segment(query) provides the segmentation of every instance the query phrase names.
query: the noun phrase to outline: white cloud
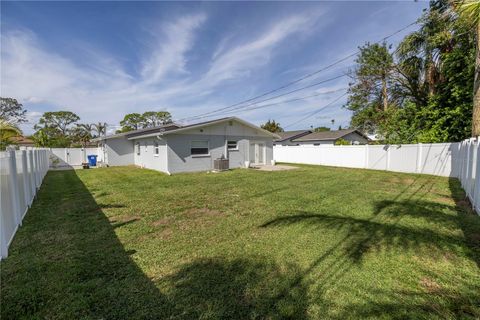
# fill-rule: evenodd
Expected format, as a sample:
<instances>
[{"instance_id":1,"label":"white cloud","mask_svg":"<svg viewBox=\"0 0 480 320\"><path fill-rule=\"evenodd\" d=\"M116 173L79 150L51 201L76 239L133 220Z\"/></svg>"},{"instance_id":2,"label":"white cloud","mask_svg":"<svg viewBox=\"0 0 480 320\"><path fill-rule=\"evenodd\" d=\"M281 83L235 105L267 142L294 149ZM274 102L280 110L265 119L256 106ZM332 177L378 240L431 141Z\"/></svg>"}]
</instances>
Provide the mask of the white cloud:
<instances>
[{"instance_id":1,"label":"white cloud","mask_svg":"<svg viewBox=\"0 0 480 320\"><path fill-rule=\"evenodd\" d=\"M153 47L153 52L148 60L144 64L141 72L142 76L147 83L157 82L170 72L175 73L186 73L185 67L186 61L185 55L192 47L194 43L194 32L203 24L206 19L206 14L195 14L197 15L186 16L179 19L173 23L167 23L161 29L162 36L156 36L154 40L156 42Z\"/></svg>"},{"instance_id":2,"label":"white cloud","mask_svg":"<svg viewBox=\"0 0 480 320\"><path fill-rule=\"evenodd\" d=\"M243 81L242 92L256 94L256 88L244 77L268 64L277 50L293 35L306 34L313 24L317 21L318 15L297 15L277 20L264 31L248 37L248 41L231 45L234 37L220 43L210 61L206 71L202 74L191 75L187 67L188 63L187 54L194 49L198 31L207 19L206 14L198 14L184 16L162 24L152 35L150 46L138 48L140 52L147 50L144 54L139 77L129 74L121 63L112 56L89 45L80 43L75 59L55 53L54 49L46 48L34 33L25 30L10 32L2 34L1 62L2 95L18 98L30 110L29 121L33 123L37 121L41 111L52 110L69 110L78 114L83 122L106 121L111 124L117 124L124 114L135 111L142 112L146 108L163 108L168 107L175 117L179 118L211 110L223 105L226 98L215 94L220 91L226 80Z\"/></svg>"},{"instance_id":3,"label":"white cloud","mask_svg":"<svg viewBox=\"0 0 480 320\"><path fill-rule=\"evenodd\" d=\"M277 22L269 29L258 37L251 41L226 50L223 47L225 44L221 42L222 48L218 49L215 55L210 69L204 78L218 82L247 75L254 70L269 62L273 51L279 44L293 34L307 30L314 20L312 16L299 15L290 17L285 19L281 19Z\"/></svg>"}]
</instances>

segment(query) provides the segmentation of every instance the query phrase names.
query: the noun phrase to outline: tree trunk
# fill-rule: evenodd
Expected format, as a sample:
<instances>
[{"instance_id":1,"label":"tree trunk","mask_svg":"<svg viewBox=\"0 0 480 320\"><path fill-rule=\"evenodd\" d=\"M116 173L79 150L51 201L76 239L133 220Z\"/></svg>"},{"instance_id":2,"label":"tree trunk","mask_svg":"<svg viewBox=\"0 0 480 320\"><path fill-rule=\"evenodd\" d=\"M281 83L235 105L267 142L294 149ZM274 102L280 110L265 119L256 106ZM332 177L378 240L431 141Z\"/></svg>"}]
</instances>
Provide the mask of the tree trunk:
<instances>
[{"instance_id":1,"label":"tree trunk","mask_svg":"<svg viewBox=\"0 0 480 320\"><path fill-rule=\"evenodd\" d=\"M388 105L388 100L387 89L386 78L385 75L382 79L382 90L383 106L383 110L384 112L387 111Z\"/></svg>"},{"instance_id":2,"label":"tree trunk","mask_svg":"<svg viewBox=\"0 0 480 320\"><path fill-rule=\"evenodd\" d=\"M475 73L474 82L473 103L472 129L472 137L480 136L480 20L476 27L476 50Z\"/></svg>"}]
</instances>

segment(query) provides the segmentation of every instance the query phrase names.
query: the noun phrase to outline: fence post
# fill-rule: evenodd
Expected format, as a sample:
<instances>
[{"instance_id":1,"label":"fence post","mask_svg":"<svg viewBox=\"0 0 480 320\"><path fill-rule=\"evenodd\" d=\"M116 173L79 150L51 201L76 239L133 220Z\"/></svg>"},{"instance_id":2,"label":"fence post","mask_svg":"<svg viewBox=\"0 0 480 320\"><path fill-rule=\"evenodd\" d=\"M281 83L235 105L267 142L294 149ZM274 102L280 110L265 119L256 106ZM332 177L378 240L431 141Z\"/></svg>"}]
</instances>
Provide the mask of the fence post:
<instances>
[{"instance_id":1,"label":"fence post","mask_svg":"<svg viewBox=\"0 0 480 320\"><path fill-rule=\"evenodd\" d=\"M14 216L16 225L21 225L21 221L20 202L18 186L18 179L17 181L18 171L16 165L16 154L14 150L9 150L10 171L8 176L9 180L11 198Z\"/></svg>"},{"instance_id":2,"label":"fence post","mask_svg":"<svg viewBox=\"0 0 480 320\"><path fill-rule=\"evenodd\" d=\"M423 149L423 145L422 143L418 143L417 146L417 154L416 169L416 173L421 173L422 171L422 165Z\"/></svg>"},{"instance_id":3,"label":"fence post","mask_svg":"<svg viewBox=\"0 0 480 320\"><path fill-rule=\"evenodd\" d=\"M472 202L474 210L478 214L480 214L480 204L477 203L480 202L480 181L479 177L480 169L480 138L477 138L476 145L477 143L476 156L476 164L475 177L473 190L472 197Z\"/></svg>"},{"instance_id":4,"label":"fence post","mask_svg":"<svg viewBox=\"0 0 480 320\"><path fill-rule=\"evenodd\" d=\"M0 216L0 259L8 257L8 238L7 238L5 217L6 213L2 213ZM7 155L5 158L1 159L2 165L1 164L0 169L2 172L2 183L9 183L8 179L10 170L10 159L8 159L8 153L4 153ZM1 193L0 193L0 199L6 195ZM0 208L0 210L4 210L4 208Z\"/></svg>"},{"instance_id":5,"label":"fence post","mask_svg":"<svg viewBox=\"0 0 480 320\"><path fill-rule=\"evenodd\" d=\"M25 204L27 208L29 207L30 191L31 193L30 187L28 184L28 168L27 164L26 151L22 149L21 153L22 167L23 178L24 190L24 198Z\"/></svg>"},{"instance_id":6,"label":"fence post","mask_svg":"<svg viewBox=\"0 0 480 320\"><path fill-rule=\"evenodd\" d=\"M392 146L388 145L387 144L387 148L386 153L387 151L386 160L386 169L384 170L388 171L390 167L390 147Z\"/></svg>"},{"instance_id":7,"label":"fence post","mask_svg":"<svg viewBox=\"0 0 480 320\"><path fill-rule=\"evenodd\" d=\"M364 148L365 148L365 158L364 162L365 160L364 168L367 169L369 168L369 146L367 143Z\"/></svg>"},{"instance_id":8,"label":"fence post","mask_svg":"<svg viewBox=\"0 0 480 320\"><path fill-rule=\"evenodd\" d=\"M33 160L33 152L32 150L28 150L27 153L28 166L29 166L28 174L29 178L30 198L30 205L35 195L35 189L34 185L35 185L34 179Z\"/></svg>"}]
</instances>

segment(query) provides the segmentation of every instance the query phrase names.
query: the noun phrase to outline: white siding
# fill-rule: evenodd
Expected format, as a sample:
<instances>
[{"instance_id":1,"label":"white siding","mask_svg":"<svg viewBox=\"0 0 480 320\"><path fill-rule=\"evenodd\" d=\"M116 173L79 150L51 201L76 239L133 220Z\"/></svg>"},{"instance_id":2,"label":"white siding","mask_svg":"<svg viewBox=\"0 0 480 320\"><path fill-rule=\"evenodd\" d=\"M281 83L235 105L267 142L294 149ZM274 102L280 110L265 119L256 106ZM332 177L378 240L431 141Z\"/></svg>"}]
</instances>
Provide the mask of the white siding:
<instances>
[{"instance_id":1,"label":"white siding","mask_svg":"<svg viewBox=\"0 0 480 320\"><path fill-rule=\"evenodd\" d=\"M161 140L155 137L151 138L146 138L133 140L135 144L140 143L140 155L137 154L137 149L135 145L134 159L134 164L138 166L168 173L167 153L167 149L166 140L164 139ZM155 142L157 142L159 151L158 155L155 154Z\"/></svg>"}]
</instances>

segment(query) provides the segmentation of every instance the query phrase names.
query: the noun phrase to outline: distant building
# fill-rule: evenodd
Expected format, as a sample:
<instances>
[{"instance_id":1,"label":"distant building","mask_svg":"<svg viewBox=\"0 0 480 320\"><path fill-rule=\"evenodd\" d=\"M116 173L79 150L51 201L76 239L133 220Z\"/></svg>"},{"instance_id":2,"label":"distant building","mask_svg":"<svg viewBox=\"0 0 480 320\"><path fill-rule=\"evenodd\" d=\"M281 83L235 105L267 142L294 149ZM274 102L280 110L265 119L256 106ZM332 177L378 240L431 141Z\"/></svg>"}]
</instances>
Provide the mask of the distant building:
<instances>
[{"instance_id":1,"label":"distant building","mask_svg":"<svg viewBox=\"0 0 480 320\"><path fill-rule=\"evenodd\" d=\"M35 144L33 140L29 138L22 136L17 136L19 137L14 137L10 139L14 142L15 147L16 146L21 147L31 147L35 146Z\"/></svg>"},{"instance_id":2,"label":"distant building","mask_svg":"<svg viewBox=\"0 0 480 320\"><path fill-rule=\"evenodd\" d=\"M278 139L274 141L274 145L295 145L292 142L293 139L299 138L308 134L312 133L312 131L310 130L297 130L295 131L289 131L279 132L276 134L280 136L280 139Z\"/></svg>"},{"instance_id":3,"label":"distant building","mask_svg":"<svg viewBox=\"0 0 480 320\"><path fill-rule=\"evenodd\" d=\"M334 145L337 140L342 139L348 141L353 145L366 144L369 142L369 138L358 130L352 129L346 129L342 130L314 132L310 130L291 131L280 133L281 139L275 140L275 144L287 146L306 145Z\"/></svg>"}]
</instances>

